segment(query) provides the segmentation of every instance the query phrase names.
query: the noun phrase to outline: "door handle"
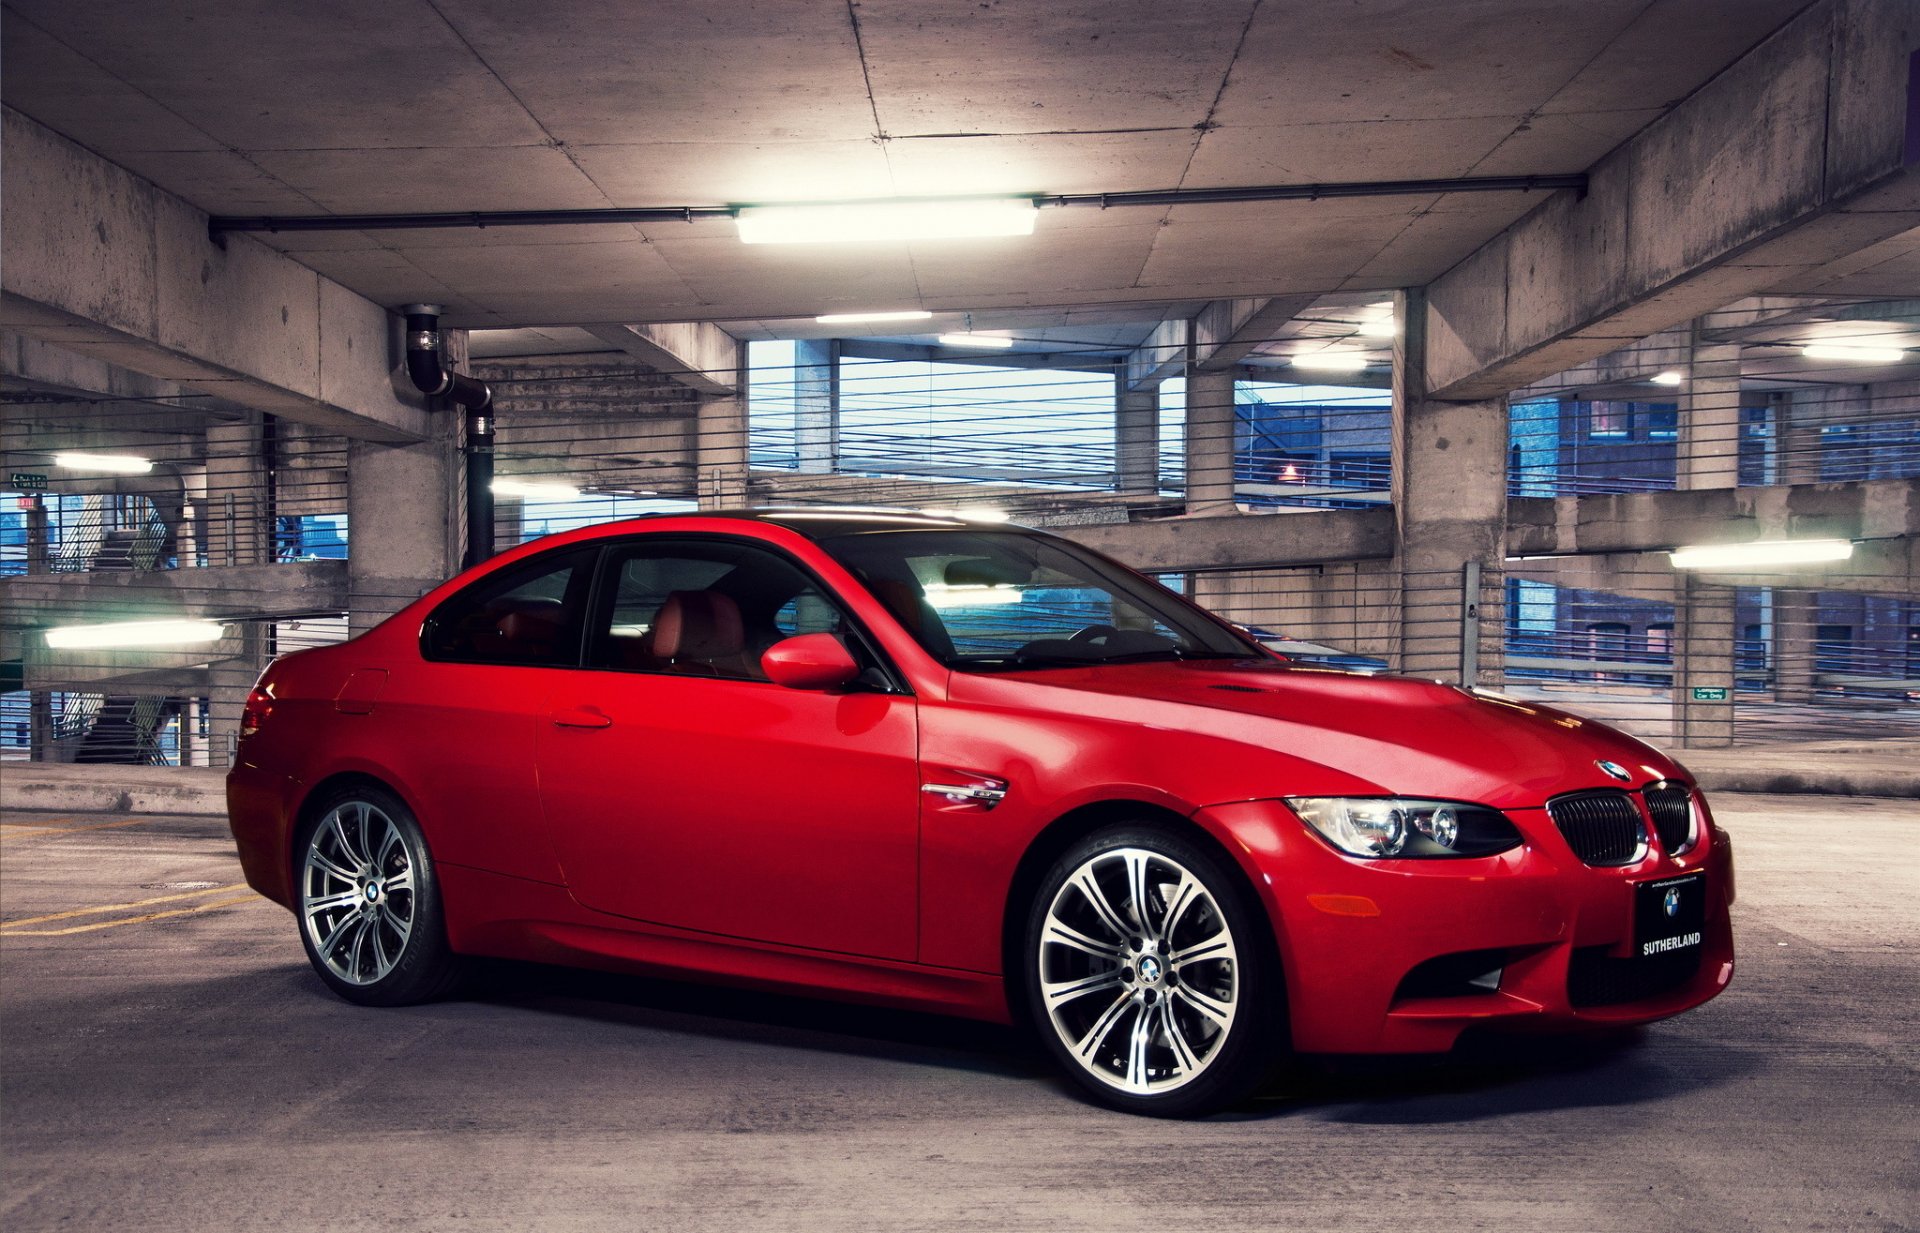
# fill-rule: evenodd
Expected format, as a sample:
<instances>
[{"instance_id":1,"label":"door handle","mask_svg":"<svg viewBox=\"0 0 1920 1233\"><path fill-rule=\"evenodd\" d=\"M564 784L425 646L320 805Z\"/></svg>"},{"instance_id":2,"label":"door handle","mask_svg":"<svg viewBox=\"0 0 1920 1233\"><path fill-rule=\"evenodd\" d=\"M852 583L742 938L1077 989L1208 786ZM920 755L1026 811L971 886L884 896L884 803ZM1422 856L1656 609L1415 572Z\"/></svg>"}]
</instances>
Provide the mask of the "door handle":
<instances>
[{"instance_id":1,"label":"door handle","mask_svg":"<svg viewBox=\"0 0 1920 1233\"><path fill-rule=\"evenodd\" d=\"M612 719L597 709L583 705L561 709L553 713L550 718L554 726L587 729L602 729L612 726Z\"/></svg>"}]
</instances>

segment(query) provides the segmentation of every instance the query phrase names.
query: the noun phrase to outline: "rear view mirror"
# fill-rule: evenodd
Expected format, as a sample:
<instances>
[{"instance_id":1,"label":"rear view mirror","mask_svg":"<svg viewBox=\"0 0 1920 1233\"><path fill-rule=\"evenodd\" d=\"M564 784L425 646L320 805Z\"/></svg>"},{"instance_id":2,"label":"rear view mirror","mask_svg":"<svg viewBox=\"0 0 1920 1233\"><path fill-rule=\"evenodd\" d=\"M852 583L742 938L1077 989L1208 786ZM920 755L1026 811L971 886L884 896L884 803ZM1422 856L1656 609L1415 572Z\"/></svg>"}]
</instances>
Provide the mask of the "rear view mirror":
<instances>
[{"instance_id":1,"label":"rear view mirror","mask_svg":"<svg viewBox=\"0 0 1920 1233\"><path fill-rule=\"evenodd\" d=\"M859 677L860 669L850 653L837 637L826 632L792 636L773 645L761 656L761 666L770 680L785 687L801 690L834 690L851 684Z\"/></svg>"}]
</instances>

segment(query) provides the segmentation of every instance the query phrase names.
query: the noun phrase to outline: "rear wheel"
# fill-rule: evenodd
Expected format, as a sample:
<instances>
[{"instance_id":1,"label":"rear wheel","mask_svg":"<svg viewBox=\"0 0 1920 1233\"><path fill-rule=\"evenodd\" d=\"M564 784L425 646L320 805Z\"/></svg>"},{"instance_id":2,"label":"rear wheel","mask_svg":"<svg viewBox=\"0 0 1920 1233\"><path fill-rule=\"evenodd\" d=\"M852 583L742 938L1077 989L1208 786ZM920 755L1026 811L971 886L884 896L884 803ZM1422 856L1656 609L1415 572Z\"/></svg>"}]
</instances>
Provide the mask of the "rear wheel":
<instances>
[{"instance_id":1,"label":"rear wheel","mask_svg":"<svg viewBox=\"0 0 1920 1233\"><path fill-rule=\"evenodd\" d=\"M1038 891L1029 918L1025 949L1028 1004L1045 1045L1069 1076L1101 1102L1124 1111L1168 1117L1193 1116L1222 1108L1248 1096L1282 1054L1286 1037L1277 963L1267 942L1268 922L1221 858L1167 828L1134 825L1109 828L1088 837L1055 862Z\"/></svg>"},{"instance_id":2,"label":"rear wheel","mask_svg":"<svg viewBox=\"0 0 1920 1233\"><path fill-rule=\"evenodd\" d=\"M429 1000L448 992L459 976L459 961L447 944L438 884L425 838L411 812L391 792L370 785L347 788L321 802L298 838L298 911L304 948L317 973L339 996L362 1005L396 1006Z\"/></svg>"}]
</instances>

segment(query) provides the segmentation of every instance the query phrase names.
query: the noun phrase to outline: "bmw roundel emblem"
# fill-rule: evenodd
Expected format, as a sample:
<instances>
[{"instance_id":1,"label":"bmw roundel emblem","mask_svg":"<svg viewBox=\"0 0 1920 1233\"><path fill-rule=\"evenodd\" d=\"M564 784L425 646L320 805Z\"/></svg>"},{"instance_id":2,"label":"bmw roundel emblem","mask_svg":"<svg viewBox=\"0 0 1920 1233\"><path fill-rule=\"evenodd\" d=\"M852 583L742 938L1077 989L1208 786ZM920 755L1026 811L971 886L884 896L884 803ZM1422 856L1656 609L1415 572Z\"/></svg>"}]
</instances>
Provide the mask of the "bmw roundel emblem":
<instances>
[{"instance_id":1,"label":"bmw roundel emblem","mask_svg":"<svg viewBox=\"0 0 1920 1233\"><path fill-rule=\"evenodd\" d=\"M1676 887L1667 889L1663 898L1663 908L1666 916L1670 918L1675 917L1679 914L1682 899L1680 890Z\"/></svg>"},{"instance_id":2,"label":"bmw roundel emblem","mask_svg":"<svg viewBox=\"0 0 1920 1233\"><path fill-rule=\"evenodd\" d=\"M1601 771L1616 780L1623 782L1630 782L1632 777L1630 772L1625 768L1617 763L1605 760L1598 760L1595 764Z\"/></svg>"}]
</instances>

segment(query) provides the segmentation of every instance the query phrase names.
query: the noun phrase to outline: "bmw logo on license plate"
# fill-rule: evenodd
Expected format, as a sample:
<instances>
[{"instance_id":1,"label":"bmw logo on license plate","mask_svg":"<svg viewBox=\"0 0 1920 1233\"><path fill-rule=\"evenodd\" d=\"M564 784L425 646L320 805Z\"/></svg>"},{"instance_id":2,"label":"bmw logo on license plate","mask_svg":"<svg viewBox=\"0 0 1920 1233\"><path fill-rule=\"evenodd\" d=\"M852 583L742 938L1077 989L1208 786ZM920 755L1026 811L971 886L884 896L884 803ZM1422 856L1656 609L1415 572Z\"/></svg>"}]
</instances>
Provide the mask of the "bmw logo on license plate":
<instances>
[{"instance_id":1,"label":"bmw logo on license plate","mask_svg":"<svg viewBox=\"0 0 1920 1233\"><path fill-rule=\"evenodd\" d=\"M1674 887L1666 890L1663 899L1663 908L1666 916L1670 918L1676 917L1680 912L1682 897L1679 888Z\"/></svg>"}]
</instances>

